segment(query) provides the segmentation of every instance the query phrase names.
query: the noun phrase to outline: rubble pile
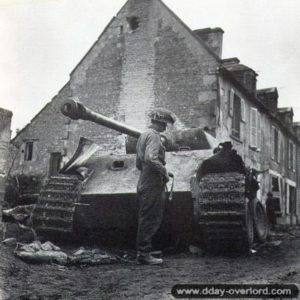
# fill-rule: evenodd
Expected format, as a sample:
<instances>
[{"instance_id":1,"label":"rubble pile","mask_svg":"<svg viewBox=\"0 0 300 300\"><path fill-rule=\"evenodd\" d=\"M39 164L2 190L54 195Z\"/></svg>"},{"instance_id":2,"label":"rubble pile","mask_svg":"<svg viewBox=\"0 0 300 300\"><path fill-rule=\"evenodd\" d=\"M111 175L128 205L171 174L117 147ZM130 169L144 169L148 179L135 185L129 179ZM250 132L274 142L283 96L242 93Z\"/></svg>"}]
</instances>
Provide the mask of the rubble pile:
<instances>
[{"instance_id":1,"label":"rubble pile","mask_svg":"<svg viewBox=\"0 0 300 300\"><path fill-rule=\"evenodd\" d=\"M49 263L53 263L61 265L66 265L70 266L75 265L96 265L111 264L119 261L118 257L113 255L108 254L97 249L87 250L82 247L75 251L73 254L69 255L56 246L52 243L48 241L42 244L40 241L35 241L29 244L18 244L14 252L17 257L28 263L37 264Z\"/></svg>"}]
</instances>

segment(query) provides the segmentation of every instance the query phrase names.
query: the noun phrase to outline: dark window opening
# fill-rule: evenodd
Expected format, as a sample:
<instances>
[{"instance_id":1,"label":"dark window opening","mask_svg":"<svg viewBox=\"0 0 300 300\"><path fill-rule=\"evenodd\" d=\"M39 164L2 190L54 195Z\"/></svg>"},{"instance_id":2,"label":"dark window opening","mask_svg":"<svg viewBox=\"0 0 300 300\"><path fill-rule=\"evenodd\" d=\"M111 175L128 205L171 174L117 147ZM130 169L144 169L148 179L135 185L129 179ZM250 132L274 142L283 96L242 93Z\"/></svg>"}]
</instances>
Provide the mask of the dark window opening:
<instances>
[{"instance_id":1,"label":"dark window opening","mask_svg":"<svg viewBox=\"0 0 300 300\"><path fill-rule=\"evenodd\" d=\"M112 165L112 168L115 169L122 169L126 166L125 165L124 161L114 161Z\"/></svg>"},{"instance_id":2,"label":"dark window opening","mask_svg":"<svg viewBox=\"0 0 300 300\"><path fill-rule=\"evenodd\" d=\"M123 29L124 29L122 24L119 28L120 30L120 34L123 34Z\"/></svg>"},{"instance_id":3,"label":"dark window opening","mask_svg":"<svg viewBox=\"0 0 300 300\"><path fill-rule=\"evenodd\" d=\"M290 213L295 215L297 210L296 195L296 188L292 186L288 187L290 188L289 199L289 211L286 212L289 213Z\"/></svg>"},{"instance_id":4,"label":"dark window opening","mask_svg":"<svg viewBox=\"0 0 300 300\"><path fill-rule=\"evenodd\" d=\"M241 124L241 99L236 95L234 95L233 104L233 109L232 128L232 135L237 138L240 139L241 137L240 126L241 128L240 122Z\"/></svg>"},{"instance_id":5,"label":"dark window opening","mask_svg":"<svg viewBox=\"0 0 300 300\"><path fill-rule=\"evenodd\" d=\"M26 142L25 146L24 159L26 161L31 161L33 157L33 142Z\"/></svg>"},{"instance_id":6,"label":"dark window opening","mask_svg":"<svg viewBox=\"0 0 300 300\"><path fill-rule=\"evenodd\" d=\"M279 181L277 177L272 176L272 192L279 192Z\"/></svg>"},{"instance_id":7,"label":"dark window opening","mask_svg":"<svg viewBox=\"0 0 300 300\"><path fill-rule=\"evenodd\" d=\"M55 153L51 153L50 160L49 172L49 176L53 176L58 174L59 172L62 159L62 154L59 152L53 152Z\"/></svg>"},{"instance_id":8,"label":"dark window opening","mask_svg":"<svg viewBox=\"0 0 300 300\"><path fill-rule=\"evenodd\" d=\"M138 17L131 17L127 18L127 20L128 24L129 22L130 29L134 31L135 30L139 27L139 21Z\"/></svg>"}]
</instances>

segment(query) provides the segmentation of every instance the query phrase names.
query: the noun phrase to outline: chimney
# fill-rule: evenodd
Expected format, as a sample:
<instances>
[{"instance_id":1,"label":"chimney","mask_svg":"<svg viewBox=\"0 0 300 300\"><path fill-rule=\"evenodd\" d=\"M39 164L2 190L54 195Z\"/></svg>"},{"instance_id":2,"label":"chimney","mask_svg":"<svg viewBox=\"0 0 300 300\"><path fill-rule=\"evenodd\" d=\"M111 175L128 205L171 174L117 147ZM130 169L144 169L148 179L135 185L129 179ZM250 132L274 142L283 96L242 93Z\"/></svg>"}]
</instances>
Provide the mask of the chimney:
<instances>
[{"instance_id":1,"label":"chimney","mask_svg":"<svg viewBox=\"0 0 300 300\"><path fill-rule=\"evenodd\" d=\"M257 95L259 99L270 111L272 113L276 116L277 115L278 99L278 93L277 88L273 87L271 88L257 90Z\"/></svg>"},{"instance_id":2,"label":"chimney","mask_svg":"<svg viewBox=\"0 0 300 300\"><path fill-rule=\"evenodd\" d=\"M300 141L300 122L294 122L293 125L293 129L296 136L299 141Z\"/></svg>"},{"instance_id":3,"label":"chimney","mask_svg":"<svg viewBox=\"0 0 300 300\"><path fill-rule=\"evenodd\" d=\"M244 65L239 63L239 59L235 57L232 58L222 59L222 66L226 68L243 87L248 90L248 92L254 95L256 94L256 81L257 74L255 71L248 67Z\"/></svg>"},{"instance_id":4,"label":"chimney","mask_svg":"<svg viewBox=\"0 0 300 300\"><path fill-rule=\"evenodd\" d=\"M215 28L207 28L195 30L193 31L196 35L200 37L203 42L212 49L215 54L220 58L222 57L223 34L225 32L220 28L219 27Z\"/></svg>"},{"instance_id":5,"label":"chimney","mask_svg":"<svg viewBox=\"0 0 300 300\"><path fill-rule=\"evenodd\" d=\"M229 65L235 65L240 63L240 60L236 57L231 57L233 58L222 59L222 63L224 67L225 65L225 67Z\"/></svg>"},{"instance_id":6,"label":"chimney","mask_svg":"<svg viewBox=\"0 0 300 300\"><path fill-rule=\"evenodd\" d=\"M291 130L293 130L293 119L294 113L292 107L287 107L283 108L278 108L277 111L277 115L278 117L284 125L285 125Z\"/></svg>"}]
</instances>

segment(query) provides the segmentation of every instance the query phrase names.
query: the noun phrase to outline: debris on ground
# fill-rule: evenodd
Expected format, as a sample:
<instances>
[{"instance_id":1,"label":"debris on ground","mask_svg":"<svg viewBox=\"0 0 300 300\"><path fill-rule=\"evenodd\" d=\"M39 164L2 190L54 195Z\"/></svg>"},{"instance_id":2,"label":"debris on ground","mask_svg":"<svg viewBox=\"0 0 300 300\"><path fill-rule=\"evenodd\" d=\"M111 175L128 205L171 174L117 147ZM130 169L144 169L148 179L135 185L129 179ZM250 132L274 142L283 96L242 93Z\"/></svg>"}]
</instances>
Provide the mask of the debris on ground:
<instances>
[{"instance_id":1,"label":"debris on ground","mask_svg":"<svg viewBox=\"0 0 300 300\"><path fill-rule=\"evenodd\" d=\"M33 241L37 239L35 230L32 227L23 225L24 224L19 223L15 222L17 223L3 223L2 239L4 240L10 238L15 238L19 242L26 242L28 243Z\"/></svg>"},{"instance_id":2,"label":"debris on ground","mask_svg":"<svg viewBox=\"0 0 300 300\"><path fill-rule=\"evenodd\" d=\"M189 252L194 255L199 255L201 254L201 250L200 248L196 246L190 245L189 248Z\"/></svg>"},{"instance_id":3,"label":"debris on ground","mask_svg":"<svg viewBox=\"0 0 300 300\"><path fill-rule=\"evenodd\" d=\"M69 264L76 265L93 265L110 264L114 263L118 261L118 257L113 255L110 255L104 252L105 253L102 252L98 249L86 250L85 248L81 247L72 254L74 255L69 256Z\"/></svg>"},{"instance_id":4,"label":"debris on ground","mask_svg":"<svg viewBox=\"0 0 300 300\"><path fill-rule=\"evenodd\" d=\"M17 241L16 238L12 237L13 238L8 238L2 241L3 244L7 246L15 246L17 245Z\"/></svg>"},{"instance_id":5,"label":"debris on ground","mask_svg":"<svg viewBox=\"0 0 300 300\"><path fill-rule=\"evenodd\" d=\"M28 221L34 209L35 205L24 205L20 206L17 206L13 208L4 210L2 212L3 217L3 221L8 222L16 222L24 224L25 223Z\"/></svg>"},{"instance_id":6,"label":"debris on ground","mask_svg":"<svg viewBox=\"0 0 300 300\"><path fill-rule=\"evenodd\" d=\"M59 248L49 241L42 244L40 241L34 241L33 243L27 244L17 244L17 248L15 251L15 255L24 261L28 263L38 264L49 263L55 263L61 265L94 265L111 264L116 262L122 260L116 256L108 254L97 249L87 250L82 247L75 251L72 255L68 255Z\"/></svg>"},{"instance_id":7,"label":"debris on ground","mask_svg":"<svg viewBox=\"0 0 300 300\"><path fill-rule=\"evenodd\" d=\"M46 242L43 244L39 241L35 241L30 244L18 244L15 251L15 255L26 262L39 264L40 263L56 263L62 265L66 265L68 262L68 255L60 250L61 249L50 242Z\"/></svg>"},{"instance_id":8,"label":"debris on ground","mask_svg":"<svg viewBox=\"0 0 300 300\"><path fill-rule=\"evenodd\" d=\"M30 242L36 240L36 232L32 227L32 223L31 219L32 213L36 205L23 205L21 206L17 206L13 208L2 210L3 226L3 240L10 238L16 238L18 242Z\"/></svg>"},{"instance_id":9,"label":"debris on ground","mask_svg":"<svg viewBox=\"0 0 300 300\"><path fill-rule=\"evenodd\" d=\"M106 299L171 299L171 287L182 282L220 283L218 282L242 284L291 284L300 282L300 238L290 238L286 232L278 248L268 242L254 246L257 254L230 256L226 255L214 256L208 254L201 256L191 255L188 251L172 254L167 254L164 248L163 255L164 263L161 267L137 266L135 262L136 251L131 248L121 249L110 248L102 244L97 251L95 245L82 247L77 244L56 244L69 256L83 256L91 251L92 257L94 253L112 255L116 256L116 263L98 266L79 264L70 265L46 264L40 265L27 263L12 255L13 249L0 242L0 272L2 276L0 282L0 299L41 299L45 300L64 299L80 300L87 299L91 300Z\"/></svg>"},{"instance_id":10,"label":"debris on ground","mask_svg":"<svg viewBox=\"0 0 300 300\"><path fill-rule=\"evenodd\" d=\"M271 246L278 247L282 244L282 241L281 240L275 240L277 241L272 241L268 244Z\"/></svg>"}]
</instances>

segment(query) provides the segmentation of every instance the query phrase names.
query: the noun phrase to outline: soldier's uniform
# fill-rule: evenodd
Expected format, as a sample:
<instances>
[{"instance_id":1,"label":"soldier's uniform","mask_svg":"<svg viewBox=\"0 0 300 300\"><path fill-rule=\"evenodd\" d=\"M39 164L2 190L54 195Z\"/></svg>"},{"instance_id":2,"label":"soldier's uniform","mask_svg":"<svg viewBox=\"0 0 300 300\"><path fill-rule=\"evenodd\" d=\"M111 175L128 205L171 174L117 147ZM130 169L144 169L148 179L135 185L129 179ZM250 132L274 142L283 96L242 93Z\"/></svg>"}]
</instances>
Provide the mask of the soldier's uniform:
<instances>
[{"instance_id":1,"label":"soldier's uniform","mask_svg":"<svg viewBox=\"0 0 300 300\"><path fill-rule=\"evenodd\" d=\"M160 133L155 128L155 126L150 126L149 129L142 133L137 143L136 152L136 166L141 172L137 186L137 190L139 202L139 217L137 237L137 243L138 257L145 257L150 254L152 247L151 242L154 235L160 227L163 215L165 186L168 177L168 173L165 166L165 148L161 141ZM171 119L166 118L166 115L154 115L150 119L165 123L171 122Z\"/></svg>"}]
</instances>

